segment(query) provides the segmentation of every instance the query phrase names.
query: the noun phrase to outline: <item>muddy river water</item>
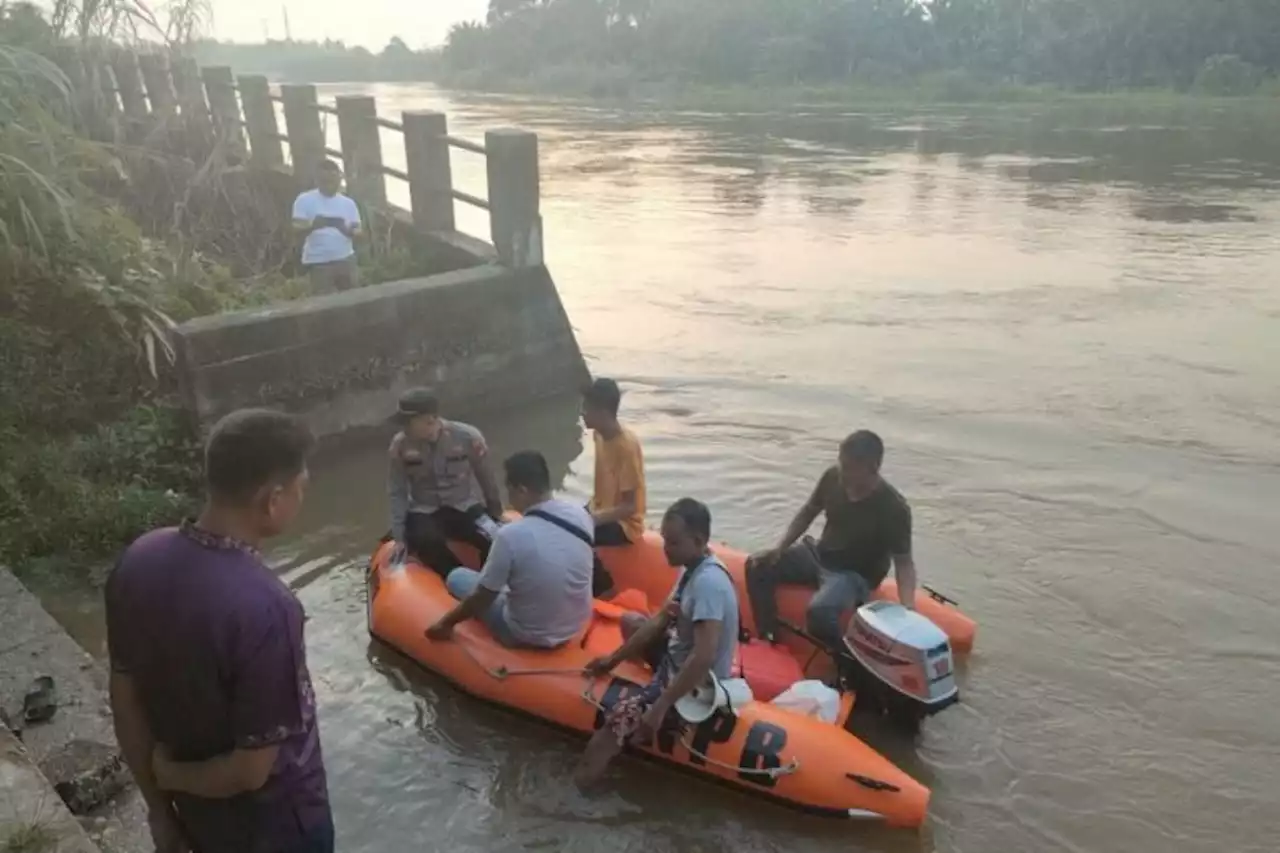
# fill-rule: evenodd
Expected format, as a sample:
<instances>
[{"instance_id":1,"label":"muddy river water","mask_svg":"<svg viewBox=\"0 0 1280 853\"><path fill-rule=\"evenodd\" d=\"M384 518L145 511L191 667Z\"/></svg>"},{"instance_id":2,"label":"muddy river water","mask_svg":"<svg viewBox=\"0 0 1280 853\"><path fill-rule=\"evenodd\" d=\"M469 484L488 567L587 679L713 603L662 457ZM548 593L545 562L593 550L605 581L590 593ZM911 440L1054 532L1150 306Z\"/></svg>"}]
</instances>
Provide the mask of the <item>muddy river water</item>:
<instances>
[{"instance_id":1,"label":"muddy river water","mask_svg":"<svg viewBox=\"0 0 1280 853\"><path fill-rule=\"evenodd\" d=\"M929 825L918 834L804 817L647 766L627 764L604 793L584 798L567 780L578 743L471 701L367 640L360 569L385 521L384 435L342 445L319 460L302 531L274 553L310 612L309 640L342 851L814 851L1091 851L1273 851L1280 836L1280 586L1280 172L1279 123L1247 108L1150 111L1032 107L910 111L803 108L747 115L581 107L553 101L463 97L419 86L373 86L385 115L409 107L446 109L459 136L511 124L540 132L547 257L592 370L624 382L624 416L645 442L652 514L684 493L710 502L719 538L755 548L775 538L846 431L868 425L887 438L886 474L914 503L920 572L980 622L978 646L964 673L964 703L932 720L915 746L879 734L873 742L934 791ZM480 421L499 453L531 445L547 452L567 492L582 496L590 486L591 454L570 400ZM100 618L92 597L48 591L46 596L89 646L101 650ZM453 159L457 186L483 191L483 163L462 152ZM484 235L479 212L462 223Z\"/></svg>"}]
</instances>

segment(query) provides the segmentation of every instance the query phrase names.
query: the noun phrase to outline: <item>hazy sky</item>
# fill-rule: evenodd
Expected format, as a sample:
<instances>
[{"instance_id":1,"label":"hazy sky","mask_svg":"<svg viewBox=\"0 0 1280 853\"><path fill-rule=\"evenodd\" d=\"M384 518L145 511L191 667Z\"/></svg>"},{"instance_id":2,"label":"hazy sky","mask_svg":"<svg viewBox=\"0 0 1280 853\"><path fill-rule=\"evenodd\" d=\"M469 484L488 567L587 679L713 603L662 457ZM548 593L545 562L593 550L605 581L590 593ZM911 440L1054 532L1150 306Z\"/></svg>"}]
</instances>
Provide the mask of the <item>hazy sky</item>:
<instances>
[{"instance_id":1,"label":"hazy sky","mask_svg":"<svg viewBox=\"0 0 1280 853\"><path fill-rule=\"evenodd\" d=\"M287 5L291 34L298 39L341 39L350 45L360 44L370 48L381 48L394 35L399 35L411 47L434 45L442 41L450 25L456 21L483 19L489 0L304 0L213 0L214 15L213 30L217 38L247 41L261 41L265 31L273 38L284 37L283 10Z\"/></svg>"}]
</instances>

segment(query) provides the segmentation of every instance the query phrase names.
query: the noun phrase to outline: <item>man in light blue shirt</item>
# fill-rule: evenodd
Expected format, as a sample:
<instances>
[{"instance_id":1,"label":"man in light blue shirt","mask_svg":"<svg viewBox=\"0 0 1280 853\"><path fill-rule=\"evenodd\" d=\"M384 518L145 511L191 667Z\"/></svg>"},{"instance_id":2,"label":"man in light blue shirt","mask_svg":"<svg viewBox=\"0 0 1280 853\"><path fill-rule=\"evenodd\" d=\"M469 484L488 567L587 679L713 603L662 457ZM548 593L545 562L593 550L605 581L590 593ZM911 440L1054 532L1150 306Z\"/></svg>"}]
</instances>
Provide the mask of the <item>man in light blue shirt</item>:
<instances>
[{"instance_id":1,"label":"man in light blue shirt","mask_svg":"<svg viewBox=\"0 0 1280 853\"><path fill-rule=\"evenodd\" d=\"M498 641L505 646L548 649L560 647L578 635L592 616L593 526L588 512L579 504L553 498L549 469L544 457L536 451L521 451L507 459L504 467L512 505L524 517L501 527L494 536L492 548L480 573L464 567L454 568L447 577L447 589L460 602L426 632L434 641L447 641L456 625L472 618L480 618Z\"/></svg>"},{"instance_id":2,"label":"man in light blue shirt","mask_svg":"<svg viewBox=\"0 0 1280 853\"><path fill-rule=\"evenodd\" d=\"M361 231L361 217L356 203L340 191L342 179L341 171L335 162L325 159L318 166L317 188L300 193L294 202L292 215L294 230L306 234L301 260L310 275L314 294L330 293L359 286L358 269L353 240Z\"/></svg>"}]
</instances>

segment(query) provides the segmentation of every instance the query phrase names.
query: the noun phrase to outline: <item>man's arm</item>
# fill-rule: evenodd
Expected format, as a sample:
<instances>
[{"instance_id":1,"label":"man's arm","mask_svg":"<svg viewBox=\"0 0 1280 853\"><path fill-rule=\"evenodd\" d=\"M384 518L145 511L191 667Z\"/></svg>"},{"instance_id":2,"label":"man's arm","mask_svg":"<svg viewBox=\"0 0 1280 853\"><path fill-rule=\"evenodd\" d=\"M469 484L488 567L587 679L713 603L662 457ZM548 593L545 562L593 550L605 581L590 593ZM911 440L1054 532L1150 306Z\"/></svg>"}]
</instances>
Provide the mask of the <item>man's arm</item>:
<instances>
[{"instance_id":1,"label":"man's arm","mask_svg":"<svg viewBox=\"0 0 1280 853\"><path fill-rule=\"evenodd\" d=\"M771 553L775 556L780 554L802 537L823 511L823 493L827 485L827 479L832 473L826 472L818 481L806 502L795 515L780 540Z\"/></svg>"},{"instance_id":2,"label":"man's arm","mask_svg":"<svg viewBox=\"0 0 1280 853\"><path fill-rule=\"evenodd\" d=\"M393 441L389 451L388 490L391 534L394 540L399 543L404 544L406 514L409 508L409 490L408 479L403 462L398 455L400 437Z\"/></svg>"},{"instance_id":3,"label":"man's arm","mask_svg":"<svg viewBox=\"0 0 1280 853\"><path fill-rule=\"evenodd\" d=\"M362 223L358 205L353 200L351 203L351 217L345 224L346 233L349 238L354 240L362 234Z\"/></svg>"},{"instance_id":4,"label":"man's arm","mask_svg":"<svg viewBox=\"0 0 1280 853\"><path fill-rule=\"evenodd\" d=\"M112 669L109 682L109 694L115 734L125 761L130 770L149 809L154 811L167 810L170 806L170 800L158 786L152 767L152 758L155 742L148 723L132 676Z\"/></svg>"},{"instance_id":5,"label":"man's arm","mask_svg":"<svg viewBox=\"0 0 1280 853\"><path fill-rule=\"evenodd\" d=\"M457 625L470 619L477 617L488 609L497 597L499 593L482 586L478 586L473 593L453 608L433 626L433 631L447 632Z\"/></svg>"},{"instance_id":6,"label":"man's arm","mask_svg":"<svg viewBox=\"0 0 1280 853\"><path fill-rule=\"evenodd\" d=\"M306 234L315 229L315 217L306 203L306 193L299 195L295 200L292 210L292 227L297 232Z\"/></svg>"},{"instance_id":7,"label":"man's arm","mask_svg":"<svg viewBox=\"0 0 1280 853\"><path fill-rule=\"evenodd\" d=\"M275 764L279 749L278 744L255 749L239 749L201 762L175 762L161 749L156 751L154 765L157 781L165 790L184 793L208 799L226 799L261 789L266 783Z\"/></svg>"},{"instance_id":8,"label":"man's arm","mask_svg":"<svg viewBox=\"0 0 1280 853\"><path fill-rule=\"evenodd\" d=\"M488 557L481 571L477 587L468 597L457 604L431 628L433 638L442 639L457 625L469 619L477 617L485 612L509 581L514 562L507 535L500 533L495 538Z\"/></svg>"},{"instance_id":9,"label":"man's arm","mask_svg":"<svg viewBox=\"0 0 1280 853\"><path fill-rule=\"evenodd\" d=\"M643 464L641 450L638 444L632 444L621 460L621 466L617 473L617 481L620 493L619 502L614 506L598 508L592 515L595 525L601 525L622 520L635 514L638 508L637 499L643 476Z\"/></svg>"},{"instance_id":10,"label":"man's arm","mask_svg":"<svg viewBox=\"0 0 1280 853\"><path fill-rule=\"evenodd\" d=\"M501 520L503 513L503 505L496 478L490 463L487 445L482 435L477 430L470 443L469 456L475 478L480 487L488 514L496 521Z\"/></svg>"},{"instance_id":11,"label":"man's arm","mask_svg":"<svg viewBox=\"0 0 1280 853\"><path fill-rule=\"evenodd\" d=\"M615 506L603 509L592 513L593 522L597 525L601 525L622 520L635 514L637 508L636 503L637 491L633 490L622 491L620 502Z\"/></svg>"},{"instance_id":12,"label":"man's arm","mask_svg":"<svg viewBox=\"0 0 1280 853\"><path fill-rule=\"evenodd\" d=\"M231 726L234 744L230 751L206 760L189 762L173 761L162 745L155 752L153 765L160 788L215 799L224 799L260 789L268 780L275 765L281 742L304 733L314 716L314 704L304 665L301 606L294 601L274 601L240 617L234 631L235 646L230 668Z\"/></svg>"},{"instance_id":13,"label":"man's arm","mask_svg":"<svg viewBox=\"0 0 1280 853\"><path fill-rule=\"evenodd\" d=\"M915 597L918 581L916 568L913 557L912 536L912 515L909 507L904 502L900 512L896 513L891 524L890 537L890 549L892 556L900 603L909 609L915 609Z\"/></svg>"},{"instance_id":14,"label":"man's arm","mask_svg":"<svg viewBox=\"0 0 1280 853\"><path fill-rule=\"evenodd\" d=\"M615 668L624 661L638 656L642 651L659 637L663 635L667 629L670 619L665 608L648 618L618 649L604 659L604 667L607 671Z\"/></svg>"},{"instance_id":15,"label":"man's arm","mask_svg":"<svg viewBox=\"0 0 1280 853\"><path fill-rule=\"evenodd\" d=\"M714 619L705 619L694 623L694 647L685 664L668 685L651 710L654 717L661 718L682 697L688 694L704 682L714 662L724 622Z\"/></svg>"}]
</instances>

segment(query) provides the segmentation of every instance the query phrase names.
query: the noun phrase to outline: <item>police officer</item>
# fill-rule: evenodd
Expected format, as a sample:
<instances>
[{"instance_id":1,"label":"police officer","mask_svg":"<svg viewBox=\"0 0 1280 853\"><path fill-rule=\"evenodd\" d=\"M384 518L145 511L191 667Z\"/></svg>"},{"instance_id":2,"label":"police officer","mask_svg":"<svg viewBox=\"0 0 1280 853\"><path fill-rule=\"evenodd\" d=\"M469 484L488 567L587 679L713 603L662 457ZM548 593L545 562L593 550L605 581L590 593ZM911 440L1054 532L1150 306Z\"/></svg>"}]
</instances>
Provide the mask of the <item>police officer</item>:
<instances>
[{"instance_id":1,"label":"police officer","mask_svg":"<svg viewBox=\"0 0 1280 853\"><path fill-rule=\"evenodd\" d=\"M399 546L445 577L460 562L448 546L449 538L470 543L480 550L481 560L487 558L494 530L502 515L503 506L488 458L488 450L482 433L474 426L440 417L438 399L426 388L411 388L400 396L396 419L402 426L389 447L389 486L391 534Z\"/></svg>"}]
</instances>

